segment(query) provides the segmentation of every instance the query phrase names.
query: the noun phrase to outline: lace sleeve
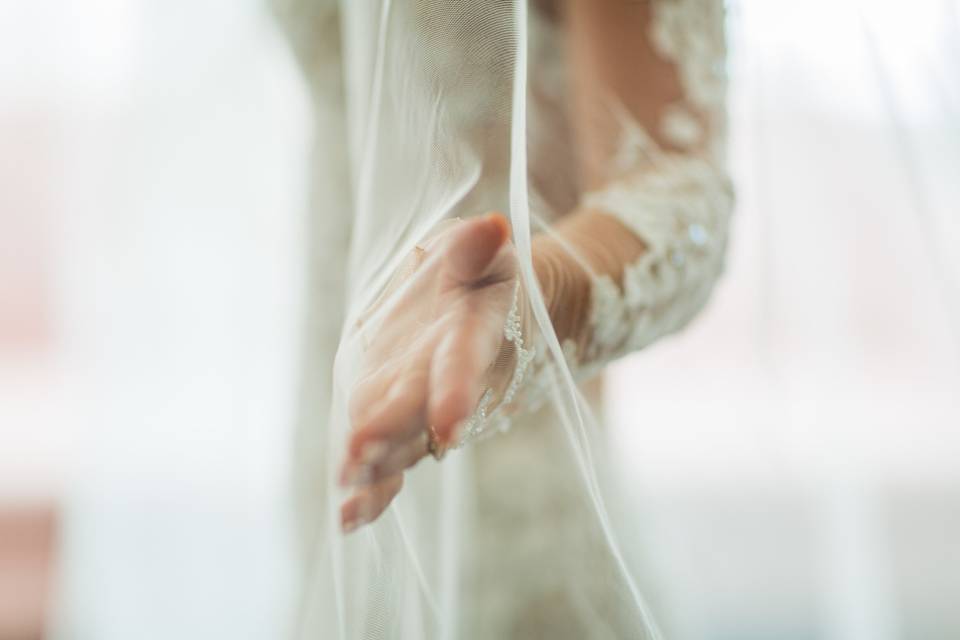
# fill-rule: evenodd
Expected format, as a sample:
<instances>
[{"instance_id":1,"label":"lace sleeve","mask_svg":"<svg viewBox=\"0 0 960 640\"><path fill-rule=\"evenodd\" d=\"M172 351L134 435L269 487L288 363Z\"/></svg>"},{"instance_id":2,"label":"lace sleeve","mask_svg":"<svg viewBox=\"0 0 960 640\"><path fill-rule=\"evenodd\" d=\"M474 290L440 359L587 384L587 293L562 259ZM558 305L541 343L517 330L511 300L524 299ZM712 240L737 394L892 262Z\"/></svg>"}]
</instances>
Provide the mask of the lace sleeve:
<instances>
[{"instance_id":1,"label":"lace sleeve","mask_svg":"<svg viewBox=\"0 0 960 640\"><path fill-rule=\"evenodd\" d=\"M608 274L591 274L591 305L587 346L579 351L580 363L594 368L627 352L644 347L662 336L682 328L703 306L721 270L726 246L728 221L733 202L730 181L720 167L701 157L686 157L681 154L663 154L656 169L623 178L607 187L587 194L584 202L589 209L613 215L641 240L645 248L636 260L625 263L618 278Z\"/></svg>"},{"instance_id":2,"label":"lace sleeve","mask_svg":"<svg viewBox=\"0 0 960 640\"><path fill-rule=\"evenodd\" d=\"M722 270L733 198L732 186L724 168L726 71L723 4L718 0L656 0L646 3L601 2L570 2L570 66L578 77L571 81L578 107L584 189L575 224L560 223L547 242L560 247L578 275L565 279L583 282L579 293L563 283L545 288L560 289L557 315L551 314L569 366L580 379L599 372L608 362L684 327L701 310ZM550 385L549 356L530 331L511 383L511 393L497 404L492 393L486 394L466 430L467 440L509 425L509 415L538 407ZM579 322L561 317L583 309Z\"/></svg>"}]
</instances>

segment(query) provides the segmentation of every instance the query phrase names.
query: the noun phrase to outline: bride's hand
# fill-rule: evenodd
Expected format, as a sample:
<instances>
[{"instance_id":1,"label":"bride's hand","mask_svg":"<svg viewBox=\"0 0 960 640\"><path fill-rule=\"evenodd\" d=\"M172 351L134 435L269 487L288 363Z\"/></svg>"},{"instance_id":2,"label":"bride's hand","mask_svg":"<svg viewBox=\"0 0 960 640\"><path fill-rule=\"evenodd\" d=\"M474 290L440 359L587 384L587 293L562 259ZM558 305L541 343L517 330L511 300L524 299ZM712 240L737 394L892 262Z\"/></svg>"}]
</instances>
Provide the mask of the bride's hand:
<instances>
[{"instance_id":1,"label":"bride's hand","mask_svg":"<svg viewBox=\"0 0 960 640\"><path fill-rule=\"evenodd\" d=\"M441 450L457 442L459 425L472 414L484 389L486 372L494 362L503 341L504 324L512 303L518 265L505 218L498 213L453 224L430 241L425 249L418 248L411 265L413 271L384 302L377 304L371 315L374 321L361 327L366 343L362 373L351 395L349 412L353 427L340 477L342 485L356 488L352 496L341 506L341 523L346 532L378 517L401 488L404 471L428 454L429 436Z\"/></svg>"}]
</instances>

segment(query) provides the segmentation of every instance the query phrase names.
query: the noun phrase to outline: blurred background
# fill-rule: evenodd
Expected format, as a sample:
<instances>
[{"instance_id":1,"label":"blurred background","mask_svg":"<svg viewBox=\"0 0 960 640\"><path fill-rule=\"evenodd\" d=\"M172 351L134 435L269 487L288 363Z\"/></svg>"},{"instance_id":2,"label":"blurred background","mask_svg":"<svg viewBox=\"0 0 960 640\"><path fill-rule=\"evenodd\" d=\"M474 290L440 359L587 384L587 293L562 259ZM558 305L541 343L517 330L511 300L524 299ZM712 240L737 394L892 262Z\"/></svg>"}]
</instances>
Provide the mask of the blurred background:
<instances>
[{"instance_id":1,"label":"blurred background","mask_svg":"<svg viewBox=\"0 0 960 640\"><path fill-rule=\"evenodd\" d=\"M260 0L0 0L0 639L277 638L288 620L291 570L287 495L288 451L297 386L303 224L310 117L307 98L284 42ZM686 333L615 365L606 379L608 419L623 480L631 535L625 544L644 569L643 584L669 638L680 640L960 638L960 234L960 11L955 0L892 2L741 0L731 3L731 162L740 195L727 274L707 312Z\"/></svg>"}]
</instances>

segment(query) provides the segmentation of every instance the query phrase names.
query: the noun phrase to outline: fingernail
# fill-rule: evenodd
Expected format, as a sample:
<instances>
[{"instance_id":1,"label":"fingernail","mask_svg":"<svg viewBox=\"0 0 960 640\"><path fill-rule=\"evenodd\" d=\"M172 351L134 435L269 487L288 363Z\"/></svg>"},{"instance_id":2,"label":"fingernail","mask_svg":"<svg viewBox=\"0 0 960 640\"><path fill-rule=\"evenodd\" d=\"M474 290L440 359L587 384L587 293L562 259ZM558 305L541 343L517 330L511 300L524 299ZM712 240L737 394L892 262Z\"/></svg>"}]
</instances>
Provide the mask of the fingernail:
<instances>
[{"instance_id":1,"label":"fingernail","mask_svg":"<svg viewBox=\"0 0 960 640\"><path fill-rule=\"evenodd\" d=\"M487 218L498 226L498 231L502 234L503 238L508 238L510 234L510 227L507 219L503 213L496 212L488 214Z\"/></svg>"},{"instance_id":2,"label":"fingernail","mask_svg":"<svg viewBox=\"0 0 960 640\"><path fill-rule=\"evenodd\" d=\"M355 481L358 471L356 467L349 467L343 471L340 478L340 485L343 487L349 487L354 485Z\"/></svg>"},{"instance_id":3,"label":"fingernail","mask_svg":"<svg viewBox=\"0 0 960 640\"><path fill-rule=\"evenodd\" d=\"M372 476L372 467L365 465L350 465L341 473L340 482L341 486L346 487L355 486L367 483Z\"/></svg>"},{"instance_id":4,"label":"fingernail","mask_svg":"<svg viewBox=\"0 0 960 640\"><path fill-rule=\"evenodd\" d=\"M389 449L386 443L377 441L365 444L361 450L360 456L360 460L363 464L370 465L379 462L387 453Z\"/></svg>"},{"instance_id":5,"label":"fingernail","mask_svg":"<svg viewBox=\"0 0 960 640\"><path fill-rule=\"evenodd\" d=\"M342 530L344 534L348 534L352 532L357 529L360 523L357 519L352 519L347 521L342 524Z\"/></svg>"}]
</instances>

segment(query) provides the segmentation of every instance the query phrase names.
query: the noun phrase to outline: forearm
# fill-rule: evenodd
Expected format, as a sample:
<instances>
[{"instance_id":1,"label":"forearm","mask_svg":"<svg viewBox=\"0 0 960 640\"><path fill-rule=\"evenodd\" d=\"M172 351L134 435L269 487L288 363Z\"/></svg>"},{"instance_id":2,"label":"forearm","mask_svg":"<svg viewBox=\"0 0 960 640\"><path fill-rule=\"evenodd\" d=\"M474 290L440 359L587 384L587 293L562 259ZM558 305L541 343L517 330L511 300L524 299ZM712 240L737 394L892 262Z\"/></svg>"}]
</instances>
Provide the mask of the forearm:
<instances>
[{"instance_id":1,"label":"forearm","mask_svg":"<svg viewBox=\"0 0 960 640\"><path fill-rule=\"evenodd\" d=\"M554 233L536 235L533 240L533 265L554 328L561 343L570 340L581 350L590 337L590 325L593 281L596 276L608 276L620 287L625 268L640 259L646 249L644 242L614 216L594 209L581 209L567 216L555 226Z\"/></svg>"},{"instance_id":2,"label":"forearm","mask_svg":"<svg viewBox=\"0 0 960 640\"><path fill-rule=\"evenodd\" d=\"M730 180L721 168L704 157L672 155L659 158L656 168L625 176L583 197L583 206L534 240L534 265L555 330L569 357L575 355L574 365L593 370L622 355L642 347L685 326L703 307L723 267L729 218L733 202Z\"/></svg>"}]
</instances>

